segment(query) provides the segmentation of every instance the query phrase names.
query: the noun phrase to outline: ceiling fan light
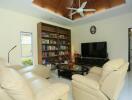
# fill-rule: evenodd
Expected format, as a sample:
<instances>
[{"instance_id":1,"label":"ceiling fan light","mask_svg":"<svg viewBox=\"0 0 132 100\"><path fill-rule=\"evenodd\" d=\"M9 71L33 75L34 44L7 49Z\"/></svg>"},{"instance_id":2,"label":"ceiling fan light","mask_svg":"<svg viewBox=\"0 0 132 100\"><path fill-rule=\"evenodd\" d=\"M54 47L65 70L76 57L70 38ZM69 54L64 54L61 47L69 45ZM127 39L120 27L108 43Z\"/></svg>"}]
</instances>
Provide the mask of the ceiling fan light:
<instances>
[{"instance_id":1,"label":"ceiling fan light","mask_svg":"<svg viewBox=\"0 0 132 100\"><path fill-rule=\"evenodd\" d=\"M84 9L80 8L78 9L77 10L78 14L79 13L84 11Z\"/></svg>"},{"instance_id":2,"label":"ceiling fan light","mask_svg":"<svg viewBox=\"0 0 132 100\"><path fill-rule=\"evenodd\" d=\"M97 10L95 9L85 9L86 4L87 6L87 1L86 1L81 4L80 1L80 0L79 1L79 6L80 4L82 5L78 7L80 8L76 8L70 7L72 8L66 8L68 9L72 10L71 11L70 15L68 16L73 17L74 14L79 13L81 17L85 16L84 11L91 12L95 12Z\"/></svg>"}]
</instances>

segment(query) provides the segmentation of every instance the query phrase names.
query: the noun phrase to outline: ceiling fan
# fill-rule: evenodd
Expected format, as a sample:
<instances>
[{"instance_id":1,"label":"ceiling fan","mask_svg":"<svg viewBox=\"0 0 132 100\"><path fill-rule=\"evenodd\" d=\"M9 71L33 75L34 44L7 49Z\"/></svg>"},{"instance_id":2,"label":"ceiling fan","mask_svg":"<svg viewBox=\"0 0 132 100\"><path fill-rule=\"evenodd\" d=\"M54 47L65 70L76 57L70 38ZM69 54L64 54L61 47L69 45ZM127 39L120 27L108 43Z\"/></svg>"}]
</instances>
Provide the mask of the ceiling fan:
<instances>
[{"instance_id":1,"label":"ceiling fan","mask_svg":"<svg viewBox=\"0 0 132 100\"><path fill-rule=\"evenodd\" d=\"M71 10L71 12L69 16L70 16L72 20L72 16L77 13L79 13L82 18L84 15L85 10L87 12L95 12L97 10L95 9L85 9L85 7L87 3L87 1L86 1L81 4L80 1L80 0L79 1L79 8L75 8L71 7L72 8L66 8Z\"/></svg>"}]
</instances>

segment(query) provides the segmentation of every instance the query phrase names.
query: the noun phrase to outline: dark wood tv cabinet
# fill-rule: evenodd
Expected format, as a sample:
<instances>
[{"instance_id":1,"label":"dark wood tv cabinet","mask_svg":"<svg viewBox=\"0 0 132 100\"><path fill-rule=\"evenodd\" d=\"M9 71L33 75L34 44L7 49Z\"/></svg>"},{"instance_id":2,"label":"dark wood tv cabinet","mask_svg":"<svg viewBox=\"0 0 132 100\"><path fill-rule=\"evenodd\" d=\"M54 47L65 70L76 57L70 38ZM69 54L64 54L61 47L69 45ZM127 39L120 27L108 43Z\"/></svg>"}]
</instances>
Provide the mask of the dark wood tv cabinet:
<instances>
[{"instance_id":1,"label":"dark wood tv cabinet","mask_svg":"<svg viewBox=\"0 0 132 100\"><path fill-rule=\"evenodd\" d=\"M93 66L99 66L100 67L104 65L104 63L105 63L110 59L106 58L100 58L86 57L76 57L75 60L75 64L82 65L88 65L92 67Z\"/></svg>"}]
</instances>

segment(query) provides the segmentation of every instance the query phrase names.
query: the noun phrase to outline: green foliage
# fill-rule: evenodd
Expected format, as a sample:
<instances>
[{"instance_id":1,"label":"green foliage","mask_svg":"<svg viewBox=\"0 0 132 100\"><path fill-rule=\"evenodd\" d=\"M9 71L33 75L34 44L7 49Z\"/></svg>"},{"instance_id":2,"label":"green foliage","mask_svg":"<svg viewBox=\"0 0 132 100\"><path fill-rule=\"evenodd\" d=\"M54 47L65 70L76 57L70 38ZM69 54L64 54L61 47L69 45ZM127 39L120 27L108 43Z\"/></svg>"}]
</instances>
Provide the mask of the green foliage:
<instances>
[{"instance_id":1,"label":"green foliage","mask_svg":"<svg viewBox=\"0 0 132 100\"><path fill-rule=\"evenodd\" d=\"M23 58L22 60L22 64L25 66L29 66L33 65L33 62L31 58Z\"/></svg>"}]
</instances>

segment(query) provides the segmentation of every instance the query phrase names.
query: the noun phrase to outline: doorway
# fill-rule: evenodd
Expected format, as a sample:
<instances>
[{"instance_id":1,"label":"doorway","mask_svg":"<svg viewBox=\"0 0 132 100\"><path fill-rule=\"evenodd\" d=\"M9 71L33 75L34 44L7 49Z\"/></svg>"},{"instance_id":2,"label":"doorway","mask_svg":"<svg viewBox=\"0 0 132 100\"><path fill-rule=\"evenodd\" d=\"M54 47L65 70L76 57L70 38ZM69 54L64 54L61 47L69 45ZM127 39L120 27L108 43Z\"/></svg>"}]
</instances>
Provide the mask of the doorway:
<instances>
[{"instance_id":1,"label":"doorway","mask_svg":"<svg viewBox=\"0 0 132 100\"><path fill-rule=\"evenodd\" d=\"M20 32L20 36L21 40L20 38L21 42L21 61L24 66L32 66L33 64L33 47L32 34L31 32Z\"/></svg>"},{"instance_id":2,"label":"doorway","mask_svg":"<svg viewBox=\"0 0 132 100\"><path fill-rule=\"evenodd\" d=\"M132 64L132 28L128 28L128 50L129 50L128 54L129 66L129 72L131 70Z\"/></svg>"}]
</instances>

